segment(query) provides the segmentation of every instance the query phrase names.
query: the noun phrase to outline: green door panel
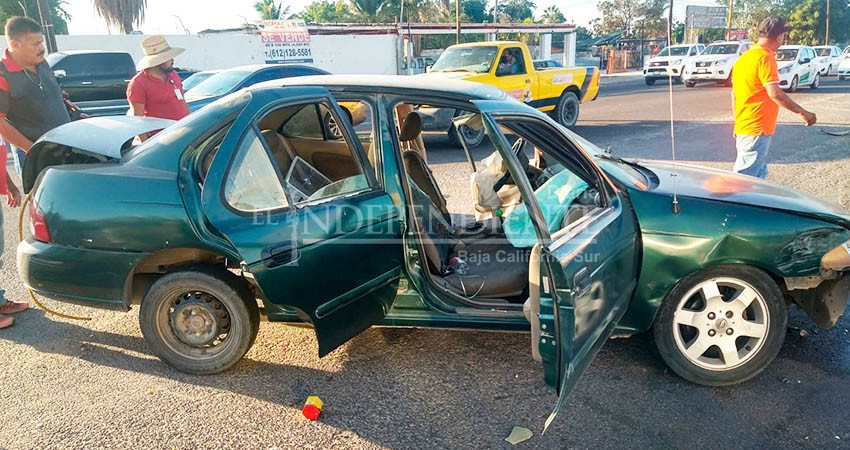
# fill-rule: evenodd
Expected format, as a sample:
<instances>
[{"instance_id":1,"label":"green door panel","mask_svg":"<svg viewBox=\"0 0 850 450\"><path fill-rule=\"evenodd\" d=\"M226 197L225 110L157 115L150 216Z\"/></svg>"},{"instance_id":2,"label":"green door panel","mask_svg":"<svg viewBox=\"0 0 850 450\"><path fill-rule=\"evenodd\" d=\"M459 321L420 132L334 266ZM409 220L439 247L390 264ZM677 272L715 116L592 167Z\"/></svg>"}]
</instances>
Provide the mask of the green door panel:
<instances>
[{"instance_id":1,"label":"green door panel","mask_svg":"<svg viewBox=\"0 0 850 450\"><path fill-rule=\"evenodd\" d=\"M349 193L333 194L329 197L253 213L235 210L224 201L224 186L230 173L228 167L243 141L255 140L259 134L257 124L268 112L295 105L318 103L329 105L337 123L342 124L355 158L361 167L367 167L365 154L347 120L340 120L342 113L325 88L271 88L255 93L250 102L231 127L211 165L202 194L204 211L208 220L231 244L241 258L243 271L255 281L271 311L278 316L289 310L295 310L301 319L313 325L319 345L319 355L323 356L368 327L381 321L392 306L396 294L402 258L400 211L386 192L378 186L373 173L366 172L363 185ZM262 142L267 157L272 160L270 149Z\"/></svg>"}]
</instances>

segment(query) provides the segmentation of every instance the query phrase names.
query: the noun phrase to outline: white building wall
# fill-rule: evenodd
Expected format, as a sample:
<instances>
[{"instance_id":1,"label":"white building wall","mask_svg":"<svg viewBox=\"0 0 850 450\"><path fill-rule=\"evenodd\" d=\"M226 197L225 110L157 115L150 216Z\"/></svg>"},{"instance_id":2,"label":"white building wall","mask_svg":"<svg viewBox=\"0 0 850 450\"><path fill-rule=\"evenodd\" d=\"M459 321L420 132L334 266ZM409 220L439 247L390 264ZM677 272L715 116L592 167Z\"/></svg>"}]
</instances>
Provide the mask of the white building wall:
<instances>
[{"instance_id":1,"label":"white building wall","mask_svg":"<svg viewBox=\"0 0 850 450\"><path fill-rule=\"evenodd\" d=\"M398 70L397 41L399 37L395 35L311 35L311 48L314 60L313 65L333 73L397 74ZM220 69L243 65L265 63L264 54L258 34L206 34L202 35L167 35L166 39L172 47L183 47L186 51L175 59L177 66L199 70ZM137 62L143 55L140 43L147 36L141 35L109 35L103 36L57 35L57 45L60 50L96 50L129 52ZM0 44L5 48L5 37L0 36Z\"/></svg>"}]
</instances>

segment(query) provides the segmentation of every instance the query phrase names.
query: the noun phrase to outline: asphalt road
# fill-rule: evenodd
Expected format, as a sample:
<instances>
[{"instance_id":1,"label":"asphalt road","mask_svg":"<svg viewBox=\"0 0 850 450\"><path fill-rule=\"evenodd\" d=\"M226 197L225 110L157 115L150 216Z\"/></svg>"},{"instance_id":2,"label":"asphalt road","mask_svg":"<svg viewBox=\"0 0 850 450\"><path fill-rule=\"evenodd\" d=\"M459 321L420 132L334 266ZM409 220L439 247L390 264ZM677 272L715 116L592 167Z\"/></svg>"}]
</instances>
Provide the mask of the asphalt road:
<instances>
[{"instance_id":1,"label":"asphalt road","mask_svg":"<svg viewBox=\"0 0 850 450\"><path fill-rule=\"evenodd\" d=\"M242 362L224 374L201 377L186 375L158 361L147 348L139 332L137 311L125 314L93 310L49 302L62 311L90 315L94 320L82 322L54 318L35 308L17 315L17 325L0 333L0 448L153 448L172 449L227 448L487 449L514 448L503 440L515 424L533 430L533 438L515 447L530 449L671 449L850 448L850 319L845 316L833 330L819 331L801 312L792 309L785 344L777 359L755 380L730 388L705 388L688 383L667 370L648 335L609 341L582 378L561 414L544 436L542 426L556 400L553 390L542 382L542 369L531 359L528 334L432 330L370 329L321 360L311 330L263 322L255 345ZM803 89L792 97L817 113L821 124L806 129L792 115L783 113L770 159L770 178L850 208L850 136L833 137L820 130L850 128L850 83L838 84L832 77L817 91ZM668 94L665 86L644 87L640 78L605 83L600 99L583 106L577 132L622 156L652 159L671 159ZM673 91L677 159L728 169L734 157L728 89L707 85L688 90L678 84ZM468 169L459 151L446 147L444 136L432 135L426 138L430 159L453 208L468 202ZM3 207L6 249L0 282L10 298L23 299L25 294L15 272L16 211ZM301 417L299 409L308 395L319 395L326 404L320 420L311 423ZM484 147L475 152L478 159L488 154Z\"/></svg>"}]
</instances>

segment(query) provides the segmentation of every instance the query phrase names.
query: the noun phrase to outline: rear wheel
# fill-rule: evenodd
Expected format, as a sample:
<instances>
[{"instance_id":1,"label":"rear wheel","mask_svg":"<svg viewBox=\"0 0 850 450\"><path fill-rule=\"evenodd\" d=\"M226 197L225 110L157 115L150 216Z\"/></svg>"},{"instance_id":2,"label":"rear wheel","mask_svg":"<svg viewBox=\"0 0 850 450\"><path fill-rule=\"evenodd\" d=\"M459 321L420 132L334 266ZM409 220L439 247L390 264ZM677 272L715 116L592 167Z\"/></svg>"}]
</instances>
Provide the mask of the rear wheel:
<instances>
[{"instance_id":1,"label":"rear wheel","mask_svg":"<svg viewBox=\"0 0 850 450\"><path fill-rule=\"evenodd\" d=\"M255 299L243 282L231 272L200 267L172 272L163 276L152 285L142 301L139 319L142 333L149 346L159 358L179 370L194 374L214 374L228 369L242 358L254 342L259 329L259 310Z\"/></svg>"},{"instance_id":2,"label":"rear wheel","mask_svg":"<svg viewBox=\"0 0 850 450\"><path fill-rule=\"evenodd\" d=\"M478 131L467 126L461 126L459 130L465 140L468 148L474 148L480 145L484 138L485 132L484 128L479 128ZM456 147L463 148L457 128L453 125L448 132L448 137L450 144Z\"/></svg>"},{"instance_id":3,"label":"rear wheel","mask_svg":"<svg viewBox=\"0 0 850 450\"><path fill-rule=\"evenodd\" d=\"M820 74L816 73L814 77L814 79L811 85L810 84L810 89L816 89L819 87L820 79Z\"/></svg>"},{"instance_id":4,"label":"rear wheel","mask_svg":"<svg viewBox=\"0 0 850 450\"><path fill-rule=\"evenodd\" d=\"M559 123L567 127L571 127L576 124L579 116L580 104L579 100L575 93L570 91L563 92L555 109L553 112L553 118Z\"/></svg>"},{"instance_id":5,"label":"rear wheel","mask_svg":"<svg viewBox=\"0 0 850 450\"><path fill-rule=\"evenodd\" d=\"M687 88L691 88L695 87L696 83L691 81L685 81L685 85Z\"/></svg>"},{"instance_id":6,"label":"rear wheel","mask_svg":"<svg viewBox=\"0 0 850 450\"><path fill-rule=\"evenodd\" d=\"M655 79L653 78L645 78L645 84L648 85L654 85L655 83Z\"/></svg>"},{"instance_id":7,"label":"rear wheel","mask_svg":"<svg viewBox=\"0 0 850 450\"><path fill-rule=\"evenodd\" d=\"M776 357L784 340L787 320L787 311L780 289L766 273L750 266L726 265L709 268L686 277L673 288L664 300L654 324L655 341L661 356L672 370L682 377L696 383L709 386L731 385L745 381L757 375Z\"/></svg>"},{"instance_id":8,"label":"rear wheel","mask_svg":"<svg viewBox=\"0 0 850 450\"><path fill-rule=\"evenodd\" d=\"M838 78L839 81L843 81L845 80L845 76L839 75Z\"/></svg>"}]
</instances>

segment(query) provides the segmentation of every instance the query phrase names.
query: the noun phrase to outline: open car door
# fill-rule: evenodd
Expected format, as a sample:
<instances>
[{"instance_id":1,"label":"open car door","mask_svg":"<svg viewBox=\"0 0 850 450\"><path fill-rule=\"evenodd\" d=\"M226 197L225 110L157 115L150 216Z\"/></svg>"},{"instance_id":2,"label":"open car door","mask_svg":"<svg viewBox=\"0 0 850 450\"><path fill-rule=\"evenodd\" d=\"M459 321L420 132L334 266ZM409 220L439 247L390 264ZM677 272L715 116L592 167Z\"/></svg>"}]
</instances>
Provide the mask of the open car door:
<instances>
[{"instance_id":1,"label":"open car door","mask_svg":"<svg viewBox=\"0 0 850 450\"><path fill-rule=\"evenodd\" d=\"M203 208L207 219L232 245L232 251L242 258L241 266L247 278L253 278L265 301L267 314L271 317L286 310L293 310L314 327L319 346L319 355L323 356L383 318L394 300L402 262L401 230L399 210L377 181L375 173L346 117L326 89L314 87L285 87L253 90L247 105L231 125L209 167L202 191ZM330 131L328 122L340 125L334 134Z\"/></svg>"},{"instance_id":2,"label":"open car door","mask_svg":"<svg viewBox=\"0 0 850 450\"><path fill-rule=\"evenodd\" d=\"M537 304L525 306L531 311L533 353L543 361L547 382L558 387L559 399L544 428L548 428L571 390L626 311L636 285L638 265L638 226L627 198L621 195L584 151L571 141L561 127L536 112L517 107L513 102L493 101L477 101L487 133L500 153L525 202L505 218L503 223L507 238L516 246L524 241L533 243L531 276L529 301ZM536 164L520 153L532 149L539 157L535 170L529 169L528 164ZM535 283L541 288L535 292Z\"/></svg>"}]
</instances>

